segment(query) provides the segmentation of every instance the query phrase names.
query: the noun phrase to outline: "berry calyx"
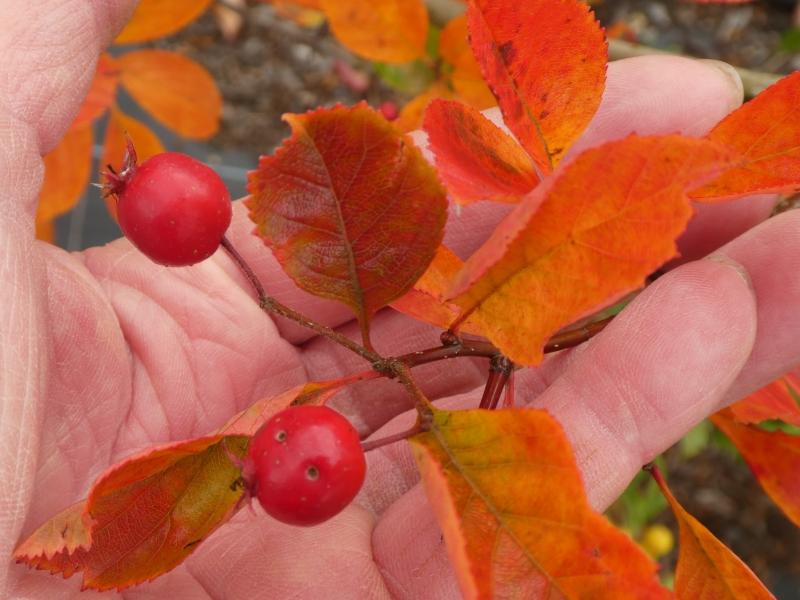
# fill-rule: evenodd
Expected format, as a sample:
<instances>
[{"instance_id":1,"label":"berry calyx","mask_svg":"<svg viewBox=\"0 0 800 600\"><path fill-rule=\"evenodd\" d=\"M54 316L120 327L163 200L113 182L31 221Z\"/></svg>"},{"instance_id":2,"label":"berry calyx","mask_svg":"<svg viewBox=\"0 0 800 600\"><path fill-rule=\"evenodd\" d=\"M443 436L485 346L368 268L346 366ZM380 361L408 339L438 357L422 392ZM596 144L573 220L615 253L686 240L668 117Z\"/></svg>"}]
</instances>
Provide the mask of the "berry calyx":
<instances>
[{"instance_id":1,"label":"berry calyx","mask_svg":"<svg viewBox=\"0 0 800 600\"><path fill-rule=\"evenodd\" d=\"M156 155L137 165L135 150L129 140L125 159L119 173L109 167L104 188L107 192L116 196L118 221L125 236L144 254L157 263L168 266L185 266L197 263L211 256L218 248L233 216L230 195L221 178L208 166L184 153L168 152Z\"/></svg>"},{"instance_id":2,"label":"berry calyx","mask_svg":"<svg viewBox=\"0 0 800 600\"><path fill-rule=\"evenodd\" d=\"M252 439L244 467L244 476L251 494L257 498L266 512L276 519L289 524L307 526L318 524L336 515L350 503L359 491L365 478L366 462L357 432L347 419L337 412L325 406L301 405L283 410L275 415L262 426Z\"/></svg>"}]
</instances>

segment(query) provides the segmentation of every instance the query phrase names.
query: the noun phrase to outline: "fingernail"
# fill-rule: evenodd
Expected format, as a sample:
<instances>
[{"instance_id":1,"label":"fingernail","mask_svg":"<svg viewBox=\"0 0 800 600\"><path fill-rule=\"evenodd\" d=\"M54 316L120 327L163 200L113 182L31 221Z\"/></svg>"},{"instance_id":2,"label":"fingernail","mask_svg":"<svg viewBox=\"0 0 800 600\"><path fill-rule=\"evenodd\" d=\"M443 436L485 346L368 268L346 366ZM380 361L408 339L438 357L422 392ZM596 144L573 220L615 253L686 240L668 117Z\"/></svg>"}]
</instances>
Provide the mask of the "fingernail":
<instances>
[{"instance_id":1,"label":"fingernail","mask_svg":"<svg viewBox=\"0 0 800 600\"><path fill-rule=\"evenodd\" d=\"M698 59L698 61L716 69L723 74L731 85L731 110L739 107L742 103L744 99L744 87L740 76L734 67L727 63L718 60L708 59Z\"/></svg>"},{"instance_id":2,"label":"fingernail","mask_svg":"<svg viewBox=\"0 0 800 600\"><path fill-rule=\"evenodd\" d=\"M751 291L754 291L754 287L749 273L743 265L726 255L718 252L709 255L704 259L723 265L732 269L744 279Z\"/></svg>"}]
</instances>

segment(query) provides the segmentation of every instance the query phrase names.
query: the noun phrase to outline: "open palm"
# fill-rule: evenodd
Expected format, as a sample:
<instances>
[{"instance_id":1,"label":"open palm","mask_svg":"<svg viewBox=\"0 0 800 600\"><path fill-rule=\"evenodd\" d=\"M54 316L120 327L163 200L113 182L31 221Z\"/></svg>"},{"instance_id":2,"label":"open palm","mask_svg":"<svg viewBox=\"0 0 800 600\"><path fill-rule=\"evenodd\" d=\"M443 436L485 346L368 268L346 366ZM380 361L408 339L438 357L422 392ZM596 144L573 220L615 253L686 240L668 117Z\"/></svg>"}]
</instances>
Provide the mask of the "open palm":
<instances>
[{"instance_id":1,"label":"open palm","mask_svg":"<svg viewBox=\"0 0 800 600\"><path fill-rule=\"evenodd\" d=\"M123 240L74 255L33 241L33 219L41 178L41 155L54 146L68 126L91 79L98 54L126 18L133 2L0 2L0 172L0 477L0 544L8 557L16 543L51 515L85 496L92 480L110 464L153 444L204 435L256 400L305 381L334 378L368 368L360 358L289 323L275 323L259 310L244 278L223 252L194 267L169 269L152 264ZM793 308L800 299L798 217L788 213L752 229L706 260L688 262L654 284L601 335L579 349L554 356L540 369L523 371L517 400L549 408L563 423L575 447L592 503L601 509L617 496L639 467L712 411L756 388L800 362L800 342L790 334L800 322ZM153 582L123 592L129 598L454 598L459 596L439 533L403 443L370 453L367 483L356 503L330 522L308 530L281 525L256 510L244 510L209 539L181 567ZM678 58L644 58L611 64L604 103L579 147L631 133L704 132L739 103L741 93L730 73L713 65ZM293 308L356 337L357 327L345 308L304 294L289 281L251 229L241 206L236 206L231 238L275 296ZM383 381L357 385L333 401L366 434L382 435L410 424L409 402L401 386ZM741 201L701 212L682 242L685 259L698 258L754 226L769 213L771 198ZM429 395L447 405L474 406L480 396L485 364L463 358L446 366L428 365L419 378ZM374 342L386 356L437 344L437 332L387 309L374 320ZM9 598L62 598L79 594L79 576L66 581L8 563L0 571L0 584ZM451 218L446 243L463 255L475 249L501 215L498 208L479 205Z\"/></svg>"}]
</instances>

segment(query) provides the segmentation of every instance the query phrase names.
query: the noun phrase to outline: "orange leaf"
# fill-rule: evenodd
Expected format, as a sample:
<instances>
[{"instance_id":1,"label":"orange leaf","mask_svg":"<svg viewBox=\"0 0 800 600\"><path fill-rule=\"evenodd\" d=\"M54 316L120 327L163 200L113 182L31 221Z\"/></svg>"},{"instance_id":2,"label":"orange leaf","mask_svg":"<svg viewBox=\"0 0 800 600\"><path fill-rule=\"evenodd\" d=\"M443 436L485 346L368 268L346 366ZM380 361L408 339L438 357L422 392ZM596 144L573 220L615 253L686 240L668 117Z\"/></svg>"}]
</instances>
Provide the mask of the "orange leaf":
<instances>
[{"instance_id":1,"label":"orange leaf","mask_svg":"<svg viewBox=\"0 0 800 600\"><path fill-rule=\"evenodd\" d=\"M378 2L365 2L361 0L321 0L320 4L329 21L332 30L337 39L350 50L368 60L392 63L402 63L411 61L424 56L428 29L428 15L424 0L382 0Z\"/></svg>"},{"instance_id":2,"label":"orange leaf","mask_svg":"<svg viewBox=\"0 0 800 600\"><path fill-rule=\"evenodd\" d=\"M37 218L35 222L35 235L36 239L46 242L55 244L56 239L55 220L44 220Z\"/></svg>"},{"instance_id":3,"label":"orange leaf","mask_svg":"<svg viewBox=\"0 0 800 600\"><path fill-rule=\"evenodd\" d=\"M476 0L468 5L468 21L471 45L484 75L497 100L509 128L529 153L543 173L550 172L585 128L598 108L604 88L607 57L607 45L601 28L587 5L579 0L527 0Z\"/></svg>"},{"instance_id":4,"label":"orange leaf","mask_svg":"<svg viewBox=\"0 0 800 600\"><path fill-rule=\"evenodd\" d=\"M85 504L84 519L91 521L89 549L78 547L71 551L67 547L49 559L44 554L30 559L19 551L31 543L30 538L14 553L17 559L35 568L64 573L65 578L78 571L83 572L83 587L102 590L115 588L119 590L155 578L180 564L195 548L236 511L244 492L238 481L242 472L235 462L244 458L250 437L217 435L152 448L112 467L96 481ZM51 522L39 529L34 535L53 526Z\"/></svg>"},{"instance_id":5,"label":"orange leaf","mask_svg":"<svg viewBox=\"0 0 800 600\"><path fill-rule=\"evenodd\" d=\"M777 431L770 432L755 426L737 423L732 412L727 409L717 413L711 417L712 422L732 441L750 467L763 489L791 521L800 526L800 457L800 437Z\"/></svg>"},{"instance_id":6,"label":"orange leaf","mask_svg":"<svg viewBox=\"0 0 800 600\"><path fill-rule=\"evenodd\" d=\"M427 108L423 127L428 135L429 146L435 155L438 173L457 202L465 204L481 200L491 200L499 202L516 202L538 184L538 178L530 158L519 144L475 109L455 101L434 100Z\"/></svg>"},{"instance_id":7,"label":"orange leaf","mask_svg":"<svg viewBox=\"0 0 800 600\"><path fill-rule=\"evenodd\" d=\"M463 266L463 261L445 246L441 244L430 266L409 292L397 299L391 304L392 308L417 319L446 330L458 315L458 308L444 301L444 295ZM472 316L460 329L465 332L481 336L481 327Z\"/></svg>"},{"instance_id":8,"label":"orange leaf","mask_svg":"<svg viewBox=\"0 0 800 600\"><path fill-rule=\"evenodd\" d=\"M119 76L119 70L114 60L110 55L103 53L99 58L94 79L74 121L72 127L87 123L100 117L113 103L116 93Z\"/></svg>"},{"instance_id":9,"label":"orange leaf","mask_svg":"<svg viewBox=\"0 0 800 600\"><path fill-rule=\"evenodd\" d=\"M103 155L101 161L101 170L105 169L108 164L117 169L122 163L126 147L126 135L130 137L136 149L139 162L142 162L151 156L163 152L164 148L155 133L143 123L134 118L127 115L116 108L112 106L105 135ZM106 200L106 204L111 215L116 219L116 204L110 196Z\"/></svg>"},{"instance_id":10,"label":"orange leaf","mask_svg":"<svg viewBox=\"0 0 800 600\"><path fill-rule=\"evenodd\" d=\"M494 97L484 80L479 66L468 43L468 34L465 14L448 21L440 33L439 46L439 53L444 60L452 65L453 70L449 75L449 80L457 97L473 107L480 109L487 108L496 104Z\"/></svg>"},{"instance_id":11,"label":"orange leaf","mask_svg":"<svg viewBox=\"0 0 800 600\"><path fill-rule=\"evenodd\" d=\"M560 328L643 285L646 276L676 254L675 239L684 229L693 212L684 191L728 167L726 150L709 141L675 136L645 137L632 136L586 151L523 199L495 230L488 240L466 263L448 296L463 309L461 318L477 310L489 339L517 364L533 365L541 361L544 342Z\"/></svg>"},{"instance_id":12,"label":"orange leaf","mask_svg":"<svg viewBox=\"0 0 800 600\"><path fill-rule=\"evenodd\" d=\"M71 210L81 197L89 180L92 163L92 154L93 136L91 123L84 124L70 129L58 145L44 157L45 175L42 190L40 194L37 216L40 221L49 221L62 214Z\"/></svg>"},{"instance_id":13,"label":"orange leaf","mask_svg":"<svg viewBox=\"0 0 800 600\"><path fill-rule=\"evenodd\" d=\"M140 0L130 20L114 41L115 44L130 44L153 40L176 32L195 20L208 8L212 0Z\"/></svg>"},{"instance_id":14,"label":"orange leaf","mask_svg":"<svg viewBox=\"0 0 800 600\"><path fill-rule=\"evenodd\" d=\"M62 553L71 554L81 548L85 550L91 546L89 529L90 525L84 514L85 502L81 501L69 507L48 521L38 529L26 540L15 549L14 558L19 562L27 562L38 558L45 561L51 560L57 555Z\"/></svg>"},{"instance_id":15,"label":"orange leaf","mask_svg":"<svg viewBox=\"0 0 800 600\"><path fill-rule=\"evenodd\" d=\"M322 404L348 384L354 381L344 377L343 379L321 382L312 382L299 385L276 396L266 398L258 401L237 415L233 416L217 433L228 435L254 435L261 426L273 415L291 405L310 404Z\"/></svg>"},{"instance_id":16,"label":"orange leaf","mask_svg":"<svg viewBox=\"0 0 800 600\"><path fill-rule=\"evenodd\" d=\"M670 592L660 587L656 574L657 566L625 535L589 507L569 441L558 423L543 410L511 409L495 411L434 411L430 430L410 439L430 501L441 526L464 598L591 598L595 599L668 598Z\"/></svg>"},{"instance_id":17,"label":"orange leaf","mask_svg":"<svg viewBox=\"0 0 800 600\"><path fill-rule=\"evenodd\" d=\"M353 309L361 325L362 334L367 344L369 321L375 312L408 291L429 265L442 238L447 211L446 196L433 171L414 144L364 103L352 108L319 109L302 115L285 115L294 133L272 157L261 157L258 170L250 174L248 188L253 197L246 202L258 233L272 249L285 270L300 287L314 294L342 302Z\"/></svg>"},{"instance_id":18,"label":"orange leaf","mask_svg":"<svg viewBox=\"0 0 800 600\"><path fill-rule=\"evenodd\" d=\"M693 199L710 202L733 198L752 193L792 193L800 190L800 89L800 72L795 72L765 90L721 121L708 135L709 139L726 144L740 152L746 160L744 164L726 172L712 182L691 193Z\"/></svg>"},{"instance_id":19,"label":"orange leaf","mask_svg":"<svg viewBox=\"0 0 800 600\"><path fill-rule=\"evenodd\" d=\"M800 367L782 377L740 401L729 407L736 421L746 424L776 419L795 426L800 427L800 406L797 401L800 396Z\"/></svg>"},{"instance_id":20,"label":"orange leaf","mask_svg":"<svg viewBox=\"0 0 800 600\"><path fill-rule=\"evenodd\" d=\"M196 139L205 139L215 134L218 130L222 104L220 93L210 73L195 61L174 52L159 50L142 50L125 54L117 60L121 72L120 79L123 86L140 105L162 123L184 137Z\"/></svg>"},{"instance_id":21,"label":"orange leaf","mask_svg":"<svg viewBox=\"0 0 800 600\"><path fill-rule=\"evenodd\" d=\"M679 553L675 576L675 587L676 597L680 600L735 600L744 599L753 600L774 598L759 579L739 558L696 519L681 506L672 494L658 471L654 470L653 475L671 507L679 526Z\"/></svg>"}]
</instances>

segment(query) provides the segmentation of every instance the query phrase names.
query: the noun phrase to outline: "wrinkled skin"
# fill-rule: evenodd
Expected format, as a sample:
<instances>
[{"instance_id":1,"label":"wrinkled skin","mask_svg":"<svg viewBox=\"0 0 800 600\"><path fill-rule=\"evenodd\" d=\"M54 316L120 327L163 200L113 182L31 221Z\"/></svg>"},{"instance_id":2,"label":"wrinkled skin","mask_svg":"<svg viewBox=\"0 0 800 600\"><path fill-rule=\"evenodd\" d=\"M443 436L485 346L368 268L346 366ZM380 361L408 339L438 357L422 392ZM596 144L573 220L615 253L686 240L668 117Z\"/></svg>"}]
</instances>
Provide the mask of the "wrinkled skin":
<instances>
[{"instance_id":1,"label":"wrinkled skin","mask_svg":"<svg viewBox=\"0 0 800 600\"><path fill-rule=\"evenodd\" d=\"M306 380L334 377L365 368L358 358L287 323L275 323L258 311L244 280L223 253L195 267L170 269L151 264L124 240L74 255L34 241L34 209L42 178L41 155L54 147L70 123L91 80L97 56L132 11L132 1L0 0L0 335L0 546L3 556L46 518L85 495L94 477L109 464L149 445L205 434L255 400ZM591 501L599 510L610 504L643 464L672 444L709 413L749 393L800 362L800 251L800 214L793 212L766 221L773 199L756 198L702 210L681 243L685 261L645 291L606 331L577 350L560 354L518 379L518 402L548 408L562 422L573 443ZM370 453L368 481L356 504L323 526L299 530L273 522L257 509L242 511L169 575L121 594L126 598L459 598L440 536L404 443ZM632 132L701 134L742 101L737 77L718 65L675 58L641 58L611 64L603 107L580 144L584 146ZM358 328L344 308L301 294L283 275L237 206L231 236L275 295L299 310L355 336ZM389 420L378 436L403 427L411 420L400 385L363 383L336 401L365 433ZM469 406L478 402L485 364L464 360L424 368L424 388L444 406ZM50 600L78 596L79 577L67 581L5 562L0 570L0 597ZM374 320L374 342L387 355L436 344L436 331L386 310ZM446 241L463 255L474 249L500 215L495 207L478 206L452 217Z\"/></svg>"}]
</instances>

